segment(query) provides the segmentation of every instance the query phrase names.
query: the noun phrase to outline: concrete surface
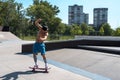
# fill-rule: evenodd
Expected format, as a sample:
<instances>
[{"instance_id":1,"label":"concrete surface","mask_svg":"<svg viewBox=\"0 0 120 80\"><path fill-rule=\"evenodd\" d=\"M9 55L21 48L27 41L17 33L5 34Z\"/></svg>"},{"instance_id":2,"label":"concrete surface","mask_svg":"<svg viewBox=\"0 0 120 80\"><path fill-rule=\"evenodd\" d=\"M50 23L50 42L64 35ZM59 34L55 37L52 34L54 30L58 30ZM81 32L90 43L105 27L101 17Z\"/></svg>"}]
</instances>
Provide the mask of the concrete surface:
<instances>
[{"instance_id":1,"label":"concrete surface","mask_svg":"<svg viewBox=\"0 0 120 80\"><path fill-rule=\"evenodd\" d=\"M33 60L31 56L32 56L31 54L27 55L26 55L23 53L21 53L21 45L24 43L26 43L26 41L19 40L19 38L15 37L16 36L12 34L8 32L9 33L0 34L0 64L0 80L112 80L119 80L120 78L119 76L120 72L120 68L119 70L120 65L119 64L120 62L119 55L109 54L100 52L90 51L79 49L70 49L66 48L57 50L49 51L47 52L47 56L49 65L51 68L49 71L49 73L44 73L41 71L39 71L35 73L31 72L31 71L28 67L33 65L34 64ZM39 62L38 60L38 64L42 67L44 67L44 64L40 56L38 56ZM29 43L28 41L27 43Z\"/></svg>"},{"instance_id":2,"label":"concrete surface","mask_svg":"<svg viewBox=\"0 0 120 80\"><path fill-rule=\"evenodd\" d=\"M1 40L0 47L0 64L1 62L0 67L0 80L101 80L99 79L105 80L109 80L111 79L94 74L88 72L83 70L77 69L73 67L72 67L66 65L52 60L48 60L49 64L49 66L52 68L49 71L49 73L43 73L43 71L39 71L35 73L31 72L31 69L27 68L30 66L33 66L34 62L33 63L33 58L28 55L23 55L23 52L21 55L21 45L27 42L25 41L23 41L18 38L14 35L9 32L4 32L0 33L0 42ZM44 65L43 61L39 60L38 63L41 67L44 67ZM82 74L77 74L80 73L81 73L82 71ZM88 76L88 75L92 75L93 76ZM73 71L73 72L71 71L72 69ZM28 41L27 43L29 43ZM60 65L62 64L62 66ZM76 73L77 72L79 73Z\"/></svg>"},{"instance_id":3,"label":"concrete surface","mask_svg":"<svg viewBox=\"0 0 120 80\"><path fill-rule=\"evenodd\" d=\"M1 32L0 30L0 42L7 41L13 41L13 40L15 41L22 40L20 39L10 32Z\"/></svg>"},{"instance_id":4,"label":"concrete surface","mask_svg":"<svg viewBox=\"0 0 120 80\"><path fill-rule=\"evenodd\" d=\"M116 47L104 46L94 46L82 45L78 45L79 48L82 49L90 50L95 51L104 52L109 53L116 54L120 55L120 47Z\"/></svg>"},{"instance_id":5,"label":"concrete surface","mask_svg":"<svg viewBox=\"0 0 120 80\"><path fill-rule=\"evenodd\" d=\"M110 78L112 80L120 80L120 55L111 54L100 52L85 50L79 49L75 49L63 48L65 49L61 49L47 52L47 57L52 60L60 62L68 65L73 66L77 68L85 70L89 72L94 73L98 75L99 75Z\"/></svg>"},{"instance_id":6,"label":"concrete surface","mask_svg":"<svg viewBox=\"0 0 120 80\"><path fill-rule=\"evenodd\" d=\"M41 71L39 71L36 73L31 72L31 69L27 68L30 66L33 66L34 62L33 64L33 59L30 57L26 55L22 55L18 53L21 53L21 42L19 42L19 41L15 43L14 40L12 43L11 41L5 45L5 43L0 43L1 44L0 47L0 80L93 80L85 76L79 75L63 69L50 64L48 65L52 68L49 71L49 73L44 73ZM38 62L42 68L43 66L44 68L44 63L42 61L38 61Z\"/></svg>"}]
</instances>

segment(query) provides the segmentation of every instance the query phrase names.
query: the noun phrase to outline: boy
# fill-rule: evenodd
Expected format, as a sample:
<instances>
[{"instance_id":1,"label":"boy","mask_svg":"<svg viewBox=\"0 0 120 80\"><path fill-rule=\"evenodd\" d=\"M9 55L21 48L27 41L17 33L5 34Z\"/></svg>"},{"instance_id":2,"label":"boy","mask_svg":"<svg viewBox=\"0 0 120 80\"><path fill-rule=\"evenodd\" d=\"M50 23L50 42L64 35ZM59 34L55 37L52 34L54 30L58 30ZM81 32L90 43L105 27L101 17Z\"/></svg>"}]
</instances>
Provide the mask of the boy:
<instances>
[{"instance_id":1,"label":"boy","mask_svg":"<svg viewBox=\"0 0 120 80\"><path fill-rule=\"evenodd\" d=\"M47 26L42 26L38 23L40 23L42 19L37 19L35 22L35 24L38 28L39 29L36 39L36 41L33 46L33 56L35 64L35 66L33 67L37 68L38 67L37 62L37 56L38 52L41 52L41 54L45 64L45 72L49 72L47 70L48 66L47 68L47 62L45 54L46 53L45 48L44 40L45 41L47 39L48 35L48 30Z\"/></svg>"}]
</instances>

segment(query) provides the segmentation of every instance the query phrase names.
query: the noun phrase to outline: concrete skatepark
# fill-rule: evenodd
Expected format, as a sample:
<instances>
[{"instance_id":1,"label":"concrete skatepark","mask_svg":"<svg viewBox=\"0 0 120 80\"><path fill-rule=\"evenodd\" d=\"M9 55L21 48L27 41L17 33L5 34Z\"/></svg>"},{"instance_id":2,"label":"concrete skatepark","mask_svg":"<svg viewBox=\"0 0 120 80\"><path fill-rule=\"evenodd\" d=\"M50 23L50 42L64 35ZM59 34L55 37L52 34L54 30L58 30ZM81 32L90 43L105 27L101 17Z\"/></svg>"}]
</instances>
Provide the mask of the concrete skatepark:
<instances>
[{"instance_id":1,"label":"concrete skatepark","mask_svg":"<svg viewBox=\"0 0 120 80\"><path fill-rule=\"evenodd\" d=\"M3 80L118 80L120 79L119 75L120 71L119 66L120 68L119 62L120 64L119 56L118 54L114 54L103 52L93 51L85 49L80 49L82 48L77 49L73 48L62 48L54 50L48 50L47 52L47 56L49 65L51 68L49 72L50 73L44 73L41 71L36 72L38 73L32 73L30 69L27 67L32 66L33 66L34 62L33 63L32 55L31 53L27 53L27 54L22 52L22 45L27 44L33 44L34 41L24 41L16 37L16 36L9 32L0 32L0 55L1 53L0 60L0 68L1 66L0 73L0 79ZM109 49L111 48L119 51L119 47L102 47L102 48L110 50ZM40 56L39 57L39 65L44 68L44 64ZM101 46L97 46L98 50L99 48L101 49ZM90 47L97 48L94 46L88 46Z\"/></svg>"}]
</instances>

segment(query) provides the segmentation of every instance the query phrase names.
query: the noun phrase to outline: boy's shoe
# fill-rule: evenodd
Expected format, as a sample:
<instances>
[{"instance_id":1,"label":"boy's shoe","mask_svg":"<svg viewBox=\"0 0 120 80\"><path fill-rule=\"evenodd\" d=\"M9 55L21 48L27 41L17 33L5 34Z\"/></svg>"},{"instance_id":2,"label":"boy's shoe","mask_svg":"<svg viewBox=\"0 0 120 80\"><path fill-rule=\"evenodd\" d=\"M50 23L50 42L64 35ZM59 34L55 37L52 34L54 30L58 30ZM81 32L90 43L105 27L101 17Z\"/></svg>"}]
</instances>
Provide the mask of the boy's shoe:
<instances>
[{"instance_id":1,"label":"boy's shoe","mask_svg":"<svg viewBox=\"0 0 120 80\"><path fill-rule=\"evenodd\" d=\"M49 73L47 69L45 69L45 73Z\"/></svg>"},{"instance_id":2,"label":"boy's shoe","mask_svg":"<svg viewBox=\"0 0 120 80\"><path fill-rule=\"evenodd\" d=\"M34 68L38 68L38 65L34 65Z\"/></svg>"},{"instance_id":3,"label":"boy's shoe","mask_svg":"<svg viewBox=\"0 0 120 80\"><path fill-rule=\"evenodd\" d=\"M48 67L45 67L45 73L48 73Z\"/></svg>"}]
</instances>

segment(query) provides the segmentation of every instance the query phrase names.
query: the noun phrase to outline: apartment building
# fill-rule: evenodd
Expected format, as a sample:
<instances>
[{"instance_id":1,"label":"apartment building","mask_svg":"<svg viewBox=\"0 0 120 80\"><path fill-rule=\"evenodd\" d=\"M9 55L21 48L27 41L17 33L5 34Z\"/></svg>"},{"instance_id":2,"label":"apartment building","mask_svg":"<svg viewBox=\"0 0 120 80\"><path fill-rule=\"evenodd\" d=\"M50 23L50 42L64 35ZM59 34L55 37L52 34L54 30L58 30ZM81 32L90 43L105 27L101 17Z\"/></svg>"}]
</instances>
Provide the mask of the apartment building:
<instances>
[{"instance_id":1,"label":"apartment building","mask_svg":"<svg viewBox=\"0 0 120 80\"><path fill-rule=\"evenodd\" d=\"M98 30L103 23L107 23L108 21L108 8L94 8L93 13L93 21L94 27Z\"/></svg>"},{"instance_id":2,"label":"apartment building","mask_svg":"<svg viewBox=\"0 0 120 80\"><path fill-rule=\"evenodd\" d=\"M83 6L77 5L76 4L72 6L69 6L68 11L68 24L70 25L74 24L81 25L79 24L84 23L88 24L89 14L84 13L83 10Z\"/></svg>"}]
</instances>

